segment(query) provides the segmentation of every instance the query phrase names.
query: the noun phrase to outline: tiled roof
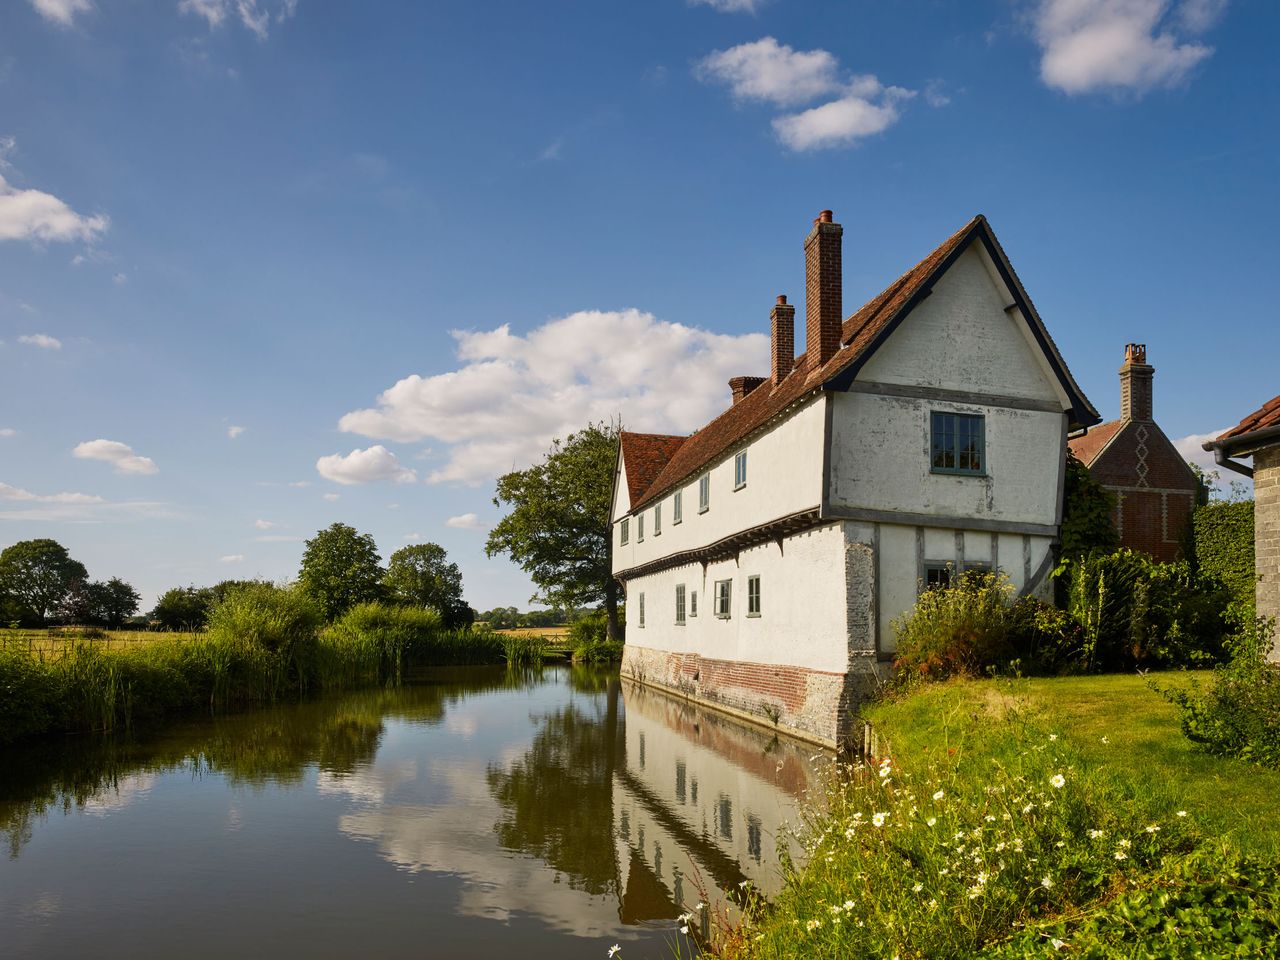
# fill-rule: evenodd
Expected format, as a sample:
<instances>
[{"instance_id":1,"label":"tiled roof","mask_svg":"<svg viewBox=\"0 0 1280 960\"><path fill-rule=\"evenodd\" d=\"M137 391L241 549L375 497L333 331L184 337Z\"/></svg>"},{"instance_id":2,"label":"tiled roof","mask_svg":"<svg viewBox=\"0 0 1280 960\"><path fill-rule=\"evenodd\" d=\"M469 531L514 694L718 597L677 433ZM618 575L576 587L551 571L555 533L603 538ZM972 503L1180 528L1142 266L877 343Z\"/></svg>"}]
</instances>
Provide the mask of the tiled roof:
<instances>
[{"instance_id":1,"label":"tiled roof","mask_svg":"<svg viewBox=\"0 0 1280 960\"><path fill-rule=\"evenodd\" d=\"M1271 427L1280 427L1280 395L1265 404L1259 409L1243 419L1238 425L1225 432L1213 441L1213 445L1219 445L1234 438Z\"/></svg>"},{"instance_id":2,"label":"tiled roof","mask_svg":"<svg viewBox=\"0 0 1280 960\"><path fill-rule=\"evenodd\" d=\"M626 473L631 504L634 505L639 498L650 486L673 455L686 440L683 436L644 434L623 431L620 435L621 452Z\"/></svg>"},{"instance_id":3,"label":"tiled roof","mask_svg":"<svg viewBox=\"0 0 1280 960\"><path fill-rule=\"evenodd\" d=\"M1086 434L1069 440L1068 445L1072 452L1086 467L1091 466L1094 461L1111 439L1117 434L1124 424L1121 419L1100 424L1089 429Z\"/></svg>"},{"instance_id":4,"label":"tiled roof","mask_svg":"<svg viewBox=\"0 0 1280 960\"><path fill-rule=\"evenodd\" d=\"M1081 426L1094 424L1100 419L1076 384L1007 261L984 216L978 215L843 323L840 349L822 367L817 367L807 353L798 357L792 372L777 385L768 380L674 449L662 470L638 499L628 464L628 478L632 492L632 510L641 507L711 463L758 428L813 391L821 389L840 374L851 377L923 295L927 294L939 275L967 247L970 240L980 237L988 241L996 262L1007 271L1016 295L1025 303L1027 318L1043 341L1052 361L1058 365L1064 386L1080 413ZM848 386L838 381L830 386L840 390Z\"/></svg>"}]
</instances>

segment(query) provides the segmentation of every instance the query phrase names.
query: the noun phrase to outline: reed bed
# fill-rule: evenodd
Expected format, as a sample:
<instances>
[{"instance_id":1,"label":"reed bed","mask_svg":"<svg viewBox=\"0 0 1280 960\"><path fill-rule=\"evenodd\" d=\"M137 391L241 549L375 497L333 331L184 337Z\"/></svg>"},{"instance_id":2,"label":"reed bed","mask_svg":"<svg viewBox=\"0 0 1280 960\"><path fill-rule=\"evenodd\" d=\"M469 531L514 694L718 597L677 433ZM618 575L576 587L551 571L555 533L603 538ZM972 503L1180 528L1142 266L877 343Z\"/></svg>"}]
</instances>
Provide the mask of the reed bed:
<instances>
[{"instance_id":1,"label":"reed bed","mask_svg":"<svg viewBox=\"0 0 1280 960\"><path fill-rule=\"evenodd\" d=\"M377 684L398 685L411 667L495 663L525 668L540 663L548 647L541 638L503 637L488 629L445 629L435 611L362 604L327 627L310 601L293 589L256 583L233 592L212 610L208 629L204 633L157 635L149 642L110 647L92 638L72 638L54 648L12 643L0 644L0 742L51 732L107 731L194 710L219 710L299 696L309 692Z\"/></svg>"}]
</instances>

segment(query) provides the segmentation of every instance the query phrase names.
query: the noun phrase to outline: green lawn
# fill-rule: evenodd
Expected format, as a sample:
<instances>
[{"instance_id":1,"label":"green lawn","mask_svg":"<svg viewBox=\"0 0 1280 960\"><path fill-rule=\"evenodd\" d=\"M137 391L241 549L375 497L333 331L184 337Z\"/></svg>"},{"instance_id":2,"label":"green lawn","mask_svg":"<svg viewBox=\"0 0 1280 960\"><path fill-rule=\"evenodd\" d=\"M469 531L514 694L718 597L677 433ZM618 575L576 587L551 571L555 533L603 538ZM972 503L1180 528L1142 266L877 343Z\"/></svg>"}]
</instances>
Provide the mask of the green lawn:
<instances>
[{"instance_id":1,"label":"green lawn","mask_svg":"<svg viewBox=\"0 0 1280 960\"><path fill-rule=\"evenodd\" d=\"M1181 733L1175 708L1149 687L1148 678L1132 675L961 682L927 688L895 702L879 705L868 711L869 717L902 760L951 750L977 761L1011 748L1008 737L992 736L991 720L1023 717L1037 728L1053 731L1079 752L1083 761L1097 768L1163 816L1185 808L1215 845L1270 856L1280 856L1280 772L1206 754L1196 749ZM1157 687L1209 682L1209 672L1149 674Z\"/></svg>"}]
</instances>

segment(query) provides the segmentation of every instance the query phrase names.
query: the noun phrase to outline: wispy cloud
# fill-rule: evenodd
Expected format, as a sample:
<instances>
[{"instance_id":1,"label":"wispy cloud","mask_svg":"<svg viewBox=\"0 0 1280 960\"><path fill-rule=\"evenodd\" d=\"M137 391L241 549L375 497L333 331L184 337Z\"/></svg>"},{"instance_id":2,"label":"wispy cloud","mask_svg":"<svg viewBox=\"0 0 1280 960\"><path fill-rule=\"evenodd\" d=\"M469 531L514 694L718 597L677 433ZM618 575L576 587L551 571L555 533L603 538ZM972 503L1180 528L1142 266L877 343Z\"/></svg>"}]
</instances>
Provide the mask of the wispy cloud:
<instances>
[{"instance_id":1,"label":"wispy cloud","mask_svg":"<svg viewBox=\"0 0 1280 960\"><path fill-rule=\"evenodd\" d=\"M1040 0L1033 14L1034 37L1042 49L1041 78L1049 86L1072 95L1106 90L1142 94L1156 87L1176 85L1185 79L1193 68L1213 53L1213 48L1190 39L1213 26L1225 10L1226 0L1186 0L1175 7L1169 0Z\"/></svg>"},{"instance_id":2,"label":"wispy cloud","mask_svg":"<svg viewBox=\"0 0 1280 960\"><path fill-rule=\"evenodd\" d=\"M90 504L100 504L106 502L101 496L78 493L62 493L43 495L38 495L24 489L15 487L5 483L0 483L0 500L41 503L75 504L79 505Z\"/></svg>"},{"instance_id":3,"label":"wispy cloud","mask_svg":"<svg viewBox=\"0 0 1280 960\"><path fill-rule=\"evenodd\" d=\"M559 137L546 146L540 153L538 157L540 161L547 162L560 159L564 144L564 137Z\"/></svg>"},{"instance_id":4,"label":"wispy cloud","mask_svg":"<svg viewBox=\"0 0 1280 960\"><path fill-rule=\"evenodd\" d=\"M0 482L0 522L6 521L90 523L173 517L172 511L165 503L148 501L110 501L100 496L76 492L38 493Z\"/></svg>"},{"instance_id":5,"label":"wispy cloud","mask_svg":"<svg viewBox=\"0 0 1280 960\"><path fill-rule=\"evenodd\" d=\"M323 499L327 501L332 502L336 501L340 499L340 494L334 493L326 493L322 495Z\"/></svg>"},{"instance_id":6,"label":"wispy cloud","mask_svg":"<svg viewBox=\"0 0 1280 960\"><path fill-rule=\"evenodd\" d=\"M241 563L246 559L244 554L231 554L220 557L220 562L230 564Z\"/></svg>"},{"instance_id":7,"label":"wispy cloud","mask_svg":"<svg viewBox=\"0 0 1280 960\"><path fill-rule=\"evenodd\" d=\"M290 18L296 13L298 0L280 0L276 3L256 0L180 0L178 7L180 12L195 15L204 19L211 30L221 27L224 23L238 21L264 42L268 37L270 25L273 20L278 24Z\"/></svg>"},{"instance_id":8,"label":"wispy cloud","mask_svg":"<svg viewBox=\"0 0 1280 960\"><path fill-rule=\"evenodd\" d=\"M724 13L756 13L768 0L688 0L692 6L707 6Z\"/></svg>"},{"instance_id":9,"label":"wispy cloud","mask_svg":"<svg viewBox=\"0 0 1280 960\"><path fill-rule=\"evenodd\" d=\"M874 75L845 75L836 56L825 50L798 51L770 36L708 55L695 66L695 75L704 81L726 85L735 99L767 102L779 107L794 107L822 97L832 97L827 102L803 111L776 117L771 124L780 141L797 151L847 145L885 130L899 119L899 105L916 94L902 87L883 85Z\"/></svg>"},{"instance_id":10,"label":"wispy cloud","mask_svg":"<svg viewBox=\"0 0 1280 960\"><path fill-rule=\"evenodd\" d=\"M10 427L0 428L0 438L10 438L16 436L17 430Z\"/></svg>"},{"instance_id":11,"label":"wispy cloud","mask_svg":"<svg viewBox=\"0 0 1280 960\"><path fill-rule=\"evenodd\" d=\"M36 334L22 335L18 337L18 341L23 344L37 347L43 349L56 350L60 350L62 346L61 341L49 335L40 333Z\"/></svg>"},{"instance_id":12,"label":"wispy cloud","mask_svg":"<svg viewBox=\"0 0 1280 960\"><path fill-rule=\"evenodd\" d=\"M73 456L80 459L98 460L111 463L116 473L134 475L149 475L158 473L158 466L149 458L136 454L130 446L122 442L104 439L96 439L78 444L72 451Z\"/></svg>"},{"instance_id":13,"label":"wispy cloud","mask_svg":"<svg viewBox=\"0 0 1280 960\"><path fill-rule=\"evenodd\" d=\"M482 529L486 526L481 523L476 513L472 512L468 512L461 515L449 517L445 522L445 526L451 528L458 529L475 530Z\"/></svg>"},{"instance_id":14,"label":"wispy cloud","mask_svg":"<svg viewBox=\"0 0 1280 960\"><path fill-rule=\"evenodd\" d=\"M91 0L30 0L31 4L38 13L47 20L60 26L67 27L71 26L77 14L90 12L93 8Z\"/></svg>"},{"instance_id":15,"label":"wispy cloud","mask_svg":"<svg viewBox=\"0 0 1280 960\"><path fill-rule=\"evenodd\" d=\"M354 485L382 481L398 483L408 483L417 480L415 471L402 465L394 454L379 443L366 449L354 449L346 455L335 454L319 458L316 467L322 477L343 485Z\"/></svg>"},{"instance_id":16,"label":"wispy cloud","mask_svg":"<svg viewBox=\"0 0 1280 960\"><path fill-rule=\"evenodd\" d=\"M263 519L256 519L253 524L256 529L263 530L271 529L280 525L275 522Z\"/></svg>"},{"instance_id":17,"label":"wispy cloud","mask_svg":"<svg viewBox=\"0 0 1280 960\"><path fill-rule=\"evenodd\" d=\"M227 435L229 439L235 439L244 433L247 428L243 426L236 425L232 425L227 427Z\"/></svg>"},{"instance_id":18,"label":"wispy cloud","mask_svg":"<svg viewBox=\"0 0 1280 960\"><path fill-rule=\"evenodd\" d=\"M505 325L487 331L454 331L460 363L456 370L432 376L409 375L378 396L376 407L350 412L339 420L339 429L374 439L402 442L440 441L443 463L426 476L427 482L480 482L534 461L546 452L551 440L577 430L587 423L621 417L629 429L684 433L699 427L729 404L727 379L748 370L768 370L769 340L765 334L725 335L664 321L640 310L582 311L546 323L520 336Z\"/></svg>"}]
</instances>

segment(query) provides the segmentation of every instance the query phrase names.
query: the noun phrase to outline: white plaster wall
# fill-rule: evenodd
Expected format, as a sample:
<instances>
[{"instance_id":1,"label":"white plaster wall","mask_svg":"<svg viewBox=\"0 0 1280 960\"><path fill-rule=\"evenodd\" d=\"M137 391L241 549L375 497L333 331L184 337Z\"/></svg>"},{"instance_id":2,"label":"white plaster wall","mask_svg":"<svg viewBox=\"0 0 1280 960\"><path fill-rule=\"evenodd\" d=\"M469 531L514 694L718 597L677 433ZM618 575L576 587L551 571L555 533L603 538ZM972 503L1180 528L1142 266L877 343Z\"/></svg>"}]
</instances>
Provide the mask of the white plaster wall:
<instances>
[{"instance_id":1,"label":"white plaster wall","mask_svg":"<svg viewBox=\"0 0 1280 960\"><path fill-rule=\"evenodd\" d=\"M968 517L1056 525L1063 415L1049 412L858 393L833 394L830 503L834 507L892 510L943 517ZM931 415L933 411L979 414L985 417L986 477L930 473Z\"/></svg>"},{"instance_id":2,"label":"white plaster wall","mask_svg":"<svg viewBox=\"0 0 1280 960\"><path fill-rule=\"evenodd\" d=\"M619 455L616 469L611 514L611 520L616 522L628 514L630 507L630 495L625 466L623 458ZM615 542L618 536L615 528Z\"/></svg>"},{"instance_id":3,"label":"white plaster wall","mask_svg":"<svg viewBox=\"0 0 1280 960\"><path fill-rule=\"evenodd\" d=\"M975 243L959 257L933 288L933 293L916 308L863 367L858 379L1049 400L1066 400L1059 385L1049 374L1041 352L1032 347L1023 321L1013 319L1003 310L1013 299L987 268L985 254Z\"/></svg>"},{"instance_id":4,"label":"white plaster wall","mask_svg":"<svg viewBox=\"0 0 1280 960\"><path fill-rule=\"evenodd\" d=\"M738 558L709 564L705 571L699 562L658 572L627 581L628 642L637 646L668 652L695 653L708 658L796 666L831 672L845 672L849 661L843 525L838 522L785 538L781 547L774 541L742 551ZM699 615L680 627L675 624L675 586L680 583L699 593ZM722 579L732 579L732 616L727 620L714 617L714 583ZM760 574L762 608L760 617L747 617L747 578ZM646 627L638 627L638 594L646 595Z\"/></svg>"},{"instance_id":5,"label":"white plaster wall","mask_svg":"<svg viewBox=\"0 0 1280 960\"><path fill-rule=\"evenodd\" d=\"M894 524L879 524L879 613L880 647L882 653L892 653L897 649L893 621L914 607L917 598L921 576L920 563L948 562L959 566L960 558L954 529L913 527ZM1025 557L1030 557L1030 574L1033 579L1052 549L1054 540L1048 537L999 534L997 538L998 570L1008 578L1016 593L1023 592L1027 584ZM990 563L992 535L989 531L959 531L964 541L964 563ZM923 539L923 558L918 555L918 535Z\"/></svg>"},{"instance_id":6,"label":"white plaster wall","mask_svg":"<svg viewBox=\"0 0 1280 960\"><path fill-rule=\"evenodd\" d=\"M710 468L711 484L709 511L698 513L698 475L693 476L683 488L683 523L673 524L673 494L669 493L661 499L662 534L654 536L654 504L645 507L645 541L638 541L636 516L631 516L629 544L620 544L620 514L615 516L613 570L617 572L687 550L707 546L739 532L794 513L820 506L821 494L825 408L820 398L801 408L745 445L733 447ZM748 476L745 488L734 491L734 458L745 447L748 451Z\"/></svg>"}]
</instances>

